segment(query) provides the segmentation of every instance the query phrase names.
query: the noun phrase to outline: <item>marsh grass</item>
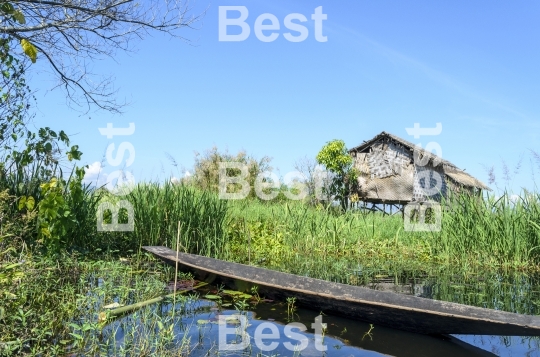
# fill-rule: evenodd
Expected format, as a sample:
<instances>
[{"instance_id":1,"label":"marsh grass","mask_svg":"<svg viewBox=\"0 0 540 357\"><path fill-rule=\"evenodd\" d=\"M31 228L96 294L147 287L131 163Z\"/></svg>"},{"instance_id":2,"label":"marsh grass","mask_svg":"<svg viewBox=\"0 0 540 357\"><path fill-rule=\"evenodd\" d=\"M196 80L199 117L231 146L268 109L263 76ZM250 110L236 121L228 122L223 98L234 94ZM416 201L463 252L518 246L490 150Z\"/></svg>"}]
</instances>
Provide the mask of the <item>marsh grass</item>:
<instances>
[{"instance_id":1,"label":"marsh grass","mask_svg":"<svg viewBox=\"0 0 540 357\"><path fill-rule=\"evenodd\" d=\"M140 266L135 262L121 267L115 262L111 262L108 269L103 266L96 270L91 271L83 278L91 284L85 294L80 294L77 303L79 310L76 319L69 324L70 334L74 339L68 350L78 355L140 356L151 355L169 356L188 355L190 347L190 337L182 333L188 328L182 324L182 320L201 311L208 311L209 307L200 303L196 292L176 297L174 305L172 299L167 299L160 303L145 306L138 310L115 319L111 318L103 325L99 318L105 310L103 306L115 302L125 305L144 301L157 296L162 296L166 293L164 281L171 279L172 271L168 268L144 264ZM190 279L190 276L180 274L180 279ZM149 270L133 270L145 267ZM108 270L111 274L105 274Z\"/></svg>"},{"instance_id":2,"label":"marsh grass","mask_svg":"<svg viewBox=\"0 0 540 357\"><path fill-rule=\"evenodd\" d=\"M111 321L105 327L98 318L105 310L104 306L115 302L126 305L167 294L166 283L174 273L169 268L150 260L120 261L112 257L101 261L80 261L72 256L66 256L60 261L33 261L27 268L24 275L13 289L11 299L3 301L2 306L6 312L0 325L0 355L10 355L54 356L68 353L73 356L94 355L169 355L187 355L186 350L189 346L188 340L182 338L177 320L201 310L201 306L194 303L199 298L193 294L179 297L174 310L170 307L172 300L142 308L134 313ZM187 279L191 277L182 275L180 279ZM173 310L178 318L174 318Z\"/></svg>"},{"instance_id":3,"label":"marsh grass","mask_svg":"<svg viewBox=\"0 0 540 357\"><path fill-rule=\"evenodd\" d=\"M332 209L296 201L220 200L216 194L185 185L147 183L139 184L126 198L134 207L135 231L129 232L92 233L90 228L86 235L87 245L98 251L121 255L142 254L140 248L144 245L163 245L175 249L179 222L181 222L180 247L181 251L270 268L282 271L352 284L365 283L378 275L405 276L431 276L451 270L465 276L470 273L537 272L540 266L540 194L525 191L517 198L509 194L481 197L465 195L456 196L443 203L441 232L405 232L401 215L391 216L360 211L338 212ZM101 200L113 200L119 198L102 195Z\"/></svg>"},{"instance_id":4,"label":"marsh grass","mask_svg":"<svg viewBox=\"0 0 540 357\"><path fill-rule=\"evenodd\" d=\"M491 195L483 199L469 196L460 196L453 198L450 202L450 208L444 212L443 221L443 230L435 238L437 252L443 256L448 263L457 262L472 265L476 263L488 267L501 267L505 269L536 270L540 261L540 194L525 191L519 196L513 196L507 193L499 197Z\"/></svg>"},{"instance_id":5,"label":"marsh grass","mask_svg":"<svg viewBox=\"0 0 540 357\"><path fill-rule=\"evenodd\" d=\"M141 184L126 197L135 208L135 232L103 234L100 245L108 250L130 253L139 251L142 245L164 245L175 249L178 221L182 223L180 250L237 262L257 265L297 274L350 283L359 278L355 271L362 270L364 275L378 275L429 274L450 269L464 273L483 271L516 271L533 272L539 270L540 256L540 197L538 193L524 192L517 200L507 193L500 197L488 196L482 198L466 195L455 196L443 203L441 232L405 232L401 215L392 216L356 211L340 213L328 208L292 201L271 202L254 199L231 201L220 200L216 194L191 187L167 184Z\"/></svg>"},{"instance_id":6,"label":"marsh grass","mask_svg":"<svg viewBox=\"0 0 540 357\"><path fill-rule=\"evenodd\" d=\"M176 248L178 222L181 222L181 238L180 243L181 251L206 255L216 255L224 249L224 224L227 211L227 201L219 200L216 194L181 185L149 183L137 185L128 195L121 198L129 201L134 208L134 232L112 232L95 234L98 249L126 254L139 252L142 245L161 245ZM120 198L110 195L104 195L102 202L106 201L116 203ZM124 217L120 216L121 224L128 220L124 211ZM110 212L105 218L105 223L110 223Z\"/></svg>"},{"instance_id":7,"label":"marsh grass","mask_svg":"<svg viewBox=\"0 0 540 357\"><path fill-rule=\"evenodd\" d=\"M341 276L341 280L347 281L350 270L361 269L376 274L381 272L426 271L431 272L450 268L464 272L477 271L538 271L540 261L540 194L525 192L517 199L511 200L507 193L499 198L492 196L484 198L466 195L456 196L443 203L441 232L404 232L402 216L384 216L378 213L367 214L357 211L340 214L294 202L275 204L252 200L230 202L227 231L230 249L220 257L246 263L249 242L251 263L304 275L325 278Z\"/></svg>"},{"instance_id":8,"label":"marsh grass","mask_svg":"<svg viewBox=\"0 0 540 357\"><path fill-rule=\"evenodd\" d=\"M121 199L127 199L134 207L134 232L97 232L95 225L95 214L97 203L106 201L115 202L121 198L97 191L86 193L88 204L74 209L81 222L75 229L68 246L84 253L140 254L142 245L163 245L176 249L177 223L181 222L180 247L181 251L268 267L304 275L311 275L323 278L353 269L371 270L375 273L382 271L424 271L451 267L466 271L488 270L492 271L503 270L534 271L539 270L540 256L540 193L524 192L517 198L509 194L481 198L467 195L456 196L443 203L441 232L405 232L401 215L392 216L356 211L341 213L331 209L295 201L262 201L258 199L232 200L220 200L216 194L189 186L166 183L142 183Z\"/></svg>"},{"instance_id":9,"label":"marsh grass","mask_svg":"<svg viewBox=\"0 0 540 357\"><path fill-rule=\"evenodd\" d=\"M450 301L468 305L525 314L536 315L540 314L540 292L538 288L540 284L539 277L534 275L528 275L517 272L511 273L490 273L486 272L477 274L458 275L447 272L421 280L425 291L430 293L425 296L439 300Z\"/></svg>"}]
</instances>

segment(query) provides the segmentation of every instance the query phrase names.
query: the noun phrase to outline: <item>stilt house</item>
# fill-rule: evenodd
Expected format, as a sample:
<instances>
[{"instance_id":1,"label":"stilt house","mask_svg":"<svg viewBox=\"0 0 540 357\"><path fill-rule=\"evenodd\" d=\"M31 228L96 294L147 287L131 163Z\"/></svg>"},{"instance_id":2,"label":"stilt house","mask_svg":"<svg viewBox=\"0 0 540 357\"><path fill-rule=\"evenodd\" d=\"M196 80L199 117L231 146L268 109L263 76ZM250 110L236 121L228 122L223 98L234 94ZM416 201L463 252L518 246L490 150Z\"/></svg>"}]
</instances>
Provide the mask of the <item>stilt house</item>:
<instances>
[{"instance_id":1,"label":"stilt house","mask_svg":"<svg viewBox=\"0 0 540 357\"><path fill-rule=\"evenodd\" d=\"M480 194L482 190L491 190L485 184L462 170L450 162L420 148L414 144L389 133L383 132L370 140L349 150L359 174L357 195L359 200L365 203L379 204L402 205L415 201L420 202L428 200L440 201L441 197L446 196L450 191Z\"/></svg>"}]
</instances>

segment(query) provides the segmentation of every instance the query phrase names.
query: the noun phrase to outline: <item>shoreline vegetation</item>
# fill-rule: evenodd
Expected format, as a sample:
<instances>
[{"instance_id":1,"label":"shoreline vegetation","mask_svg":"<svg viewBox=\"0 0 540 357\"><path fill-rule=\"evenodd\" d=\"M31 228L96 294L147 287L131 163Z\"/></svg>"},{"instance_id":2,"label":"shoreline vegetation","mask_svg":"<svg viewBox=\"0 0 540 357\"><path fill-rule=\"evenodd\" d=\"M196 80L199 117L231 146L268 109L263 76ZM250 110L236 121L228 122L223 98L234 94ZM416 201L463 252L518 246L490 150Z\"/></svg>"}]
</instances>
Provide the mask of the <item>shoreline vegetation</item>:
<instances>
[{"instance_id":1,"label":"shoreline vegetation","mask_svg":"<svg viewBox=\"0 0 540 357\"><path fill-rule=\"evenodd\" d=\"M203 178L161 183L140 183L124 198L133 205L134 230L130 232L98 232L96 226L97 208L100 202L115 202L119 199L105 190L82 185L83 171L77 170L67 179L52 177L48 179L3 176L0 204L1 233L0 238L0 355L55 355L77 351L92 354L141 354L158 352L164 355L189 354L189 341L183 340L172 349L175 309L159 316L148 306L113 327L99 325L105 306L113 304L129 305L168 295L167 283L174 280L175 272L141 251L142 245L162 245L175 248L178 236L180 251L343 283L377 288L381 281L397 286L411 284L423 285L430 292L426 297L527 314L539 314L540 300L538 274L540 270L540 193L524 191L519 197L508 194L483 196L457 195L442 205L442 230L438 232L405 232L401 215L393 216L353 209L344 212L339 205L329 205L311 200L295 201L285 198L282 185L276 200L265 201L252 196L242 200L223 200L218 198L215 166L219 160L236 160L250 164L250 171L257 172L270 160L255 160L244 155L221 158L215 150L214 157L201 157L195 175ZM182 314L188 313L198 299L195 292L178 296ZM120 352L115 333L122 330L129 352ZM127 223L127 211L120 210L120 223ZM104 217L105 223L112 222L109 211Z\"/></svg>"},{"instance_id":2,"label":"shoreline vegetation","mask_svg":"<svg viewBox=\"0 0 540 357\"><path fill-rule=\"evenodd\" d=\"M216 194L190 186L167 183L161 184L140 184L126 197L134 206L135 232L95 233L96 251L139 252L141 245L164 245L173 248L179 221L181 225L181 251L301 274L321 274L312 266L343 263L387 270L428 270L449 269L467 272L487 271L492 272L539 272L540 265L540 194L527 192L518 197L506 193L497 198L492 195L485 198L467 195L456 196L450 203L443 203L441 232L404 232L402 216L355 210L343 212L333 206L313 205L280 197L273 201L264 201L254 198L239 200L220 200Z\"/></svg>"}]
</instances>

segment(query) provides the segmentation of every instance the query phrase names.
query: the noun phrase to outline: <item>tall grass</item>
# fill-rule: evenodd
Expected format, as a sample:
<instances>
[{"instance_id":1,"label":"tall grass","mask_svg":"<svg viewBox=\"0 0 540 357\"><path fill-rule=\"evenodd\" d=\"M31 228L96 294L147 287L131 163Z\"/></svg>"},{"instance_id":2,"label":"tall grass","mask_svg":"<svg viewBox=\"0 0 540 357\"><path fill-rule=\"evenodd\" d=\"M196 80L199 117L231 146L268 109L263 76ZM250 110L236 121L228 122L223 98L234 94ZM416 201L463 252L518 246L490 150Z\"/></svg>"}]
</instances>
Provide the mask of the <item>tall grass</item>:
<instances>
[{"instance_id":1,"label":"tall grass","mask_svg":"<svg viewBox=\"0 0 540 357\"><path fill-rule=\"evenodd\" d=\"M127 196L117 197L107 194L103 197L101 203L106 201L115 203L120 199L129 201L133 208L134 231L130 232L111 232L95 233L95 249L99 250L116 251L122 254L134 253L140 251L141 246L150 245L161 245L171 247L175 246L179 221L181 225L180 243L182 251L207 255L216 255L224 249L225 240L224 233L227 208L227 201L219 200L216 194L181 185L150 183L143 183L136 186ZM126 223L127 219L126 213L121 211L120 217L121 223ZM110 223L110 212L105 218L105 223ZM95 226L95 213L92 218Z\"/></svg>"},{"instance_id":2,"label":"tall grass","mask_svg":"<svg viewBox=\"0 0 540 357\"><path fill-rule=\"evenodd\" d=\"M144 245L163 245L172 247L177 235L178 222L181 223L180 245L187 252L205 255L214 255L222 251L225 243L224 236L224 224L227 211L227 202L219 199L215 194L185 186L166 183L162 185L154 184L141 184L129 194L128 199L133 205L134 209L135 230L133 234L137 247Z\"/></svg>"},{"instance_id":3,"label":"tall grass","mask_svg":"<svg viewBox=\"0 0 540 357\"><path fill-rule=\"evenodd\" d=\"M380 214L366 214L354 211L339 215L323 209L318 209L298 203L275 204L251 200L230 203L228 231L232 256L223 257L246 263L249 257L251 263L322 277L342 271L344 267L357 267L376 270L439 269L443 266L467 269L484 269L493 270L504 269L537 270L540 262L540 194L524 192L516 201L506 194L499 198L492 196L482 198L466 195L456 196L443 204L442 229L438 232L404 232L402 216L384 216Z\"/></svg>"},{"instance_id":4,"label":"tall grass","mask_svg":"<svg viewBox=\"0 0 540 357\"><path fill-rule=\"evenodd\" d=\"M313 274L321 277L345 269L370 269L377 271L441 269L450 266L466 269L501 269L538 270L540 262L540 193L525 192L516 199L508 194L499 197L491 196L481 197L462 195L453 197L443 204L441 232L404 232L402 217L352 211L344 214L294 201L269 202L252 199L233 201L220 200L216 194L189 186L169 184L146 183L138 185L130 194L121 198L128 200L134 208L134 232L97 232L95 228L95 203L87 206L81 216L88 217L78 236L89 249L116 251L123 253L136 252L144 245L164 245L173 248L177 234L178 222L181 222L180 244L183 251L304 274ZM100 201L120 199L110 195L99 196ZM94 198L100 194L94 191Z\"/></svg>"},{"instance_id":5,"label":"tall grass","mask_svg":"<svg viewBox=\"0 0 540 357\"><path fill-rule=\"evenodd\" d=\"M507 268L527 268L527 265L536 266L540 263L540 194L525 191L519 196L512 196L506 193L498 198L492 195L488 196L483 199L466 195L454 197L450 201L450 208L444 212L442 231L433 237L437 251L445 256L448 262L454 262L459 261L471 263L475 262L494 266L498 265Z\"/></svg>"},{"instance_id":6,"label":"tall grass","mask_svg":"<svg viewBox=\"0 0 540 357\"><path fill-rule=\"evenodd\" d=\"M419 267L423 266L422 255L428 256L424 242L417 237L403 234L402 229L403 223L400 216L389 216L383 217L379 214L363 214L359 212L349 212L341 215L329 209L311 207L298 202L291 202L284 204L275 204L251 200L230 203L228 231L230 249L224 258L244 263L251 263L302 275L307 275L325 279L347 281L348 272L358 268L376 271L393 270L407 262L409 268L415 264Z\"/></svg>"},{"instance_id":7,"label":"tall grass","mask_svg":"<svg viewBox=\"0 0 540 357\"><path fill-rule=\"evenodd\" d=\"M322 275L348 267L377 270L430 269L442 266L455 266L467 269L504 269L537 270L540 262L540 193L525 192L515 200L507 193L500 197L490 196L482 198L465 195L455 196L443 204L441 232L405 232L401 215L385 216L379 213L366 213L355 211L344 213L295 201L266 202L255 199L232 201L220 200L216 194L185 185L142 183L126 196L118 197L85 187L82 201L67 202L77 222L66 235L66 249L84 252L115 251L122 254L139 252L142 245L161 245L174 247L179 222L181 223L180 242L182 251L291 271L296 273ZM130 202L134 210L134 232L97 232L96 208L103 201L117 202L120 198Z\"/></svg>"}]
</instances>

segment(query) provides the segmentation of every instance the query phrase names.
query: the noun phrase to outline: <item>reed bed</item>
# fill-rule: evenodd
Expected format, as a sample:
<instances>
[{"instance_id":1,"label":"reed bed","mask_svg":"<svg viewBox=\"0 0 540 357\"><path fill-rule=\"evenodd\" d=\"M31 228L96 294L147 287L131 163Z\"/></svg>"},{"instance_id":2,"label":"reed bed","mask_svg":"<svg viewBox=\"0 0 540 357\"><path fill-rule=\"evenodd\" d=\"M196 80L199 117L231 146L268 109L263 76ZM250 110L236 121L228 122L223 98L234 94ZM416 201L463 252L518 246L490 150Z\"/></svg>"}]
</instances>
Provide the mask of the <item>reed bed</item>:
<instances>
[{"instance_id":1,"label":"reed bed","mask_svg":"<svg viewBox=\"0 0 540 357\"><path fill-rule=\"evenodd\" d=\"M491 195L483 199L469 196L458 196L451 199L448 204L449 208L444 212L442 231L434 236L433 240L438 253L450 264L459 262L470 265L481 264L488 268L499 266L506 269L511 268L526 270L530 269L536 270L540 261L540 194L525 191L519 196L514 196L506 193L499 197Z\"/></svg>"},{"instance_id":2,"label":"reed bed","mask_svg":"<svg viewBox=\"0 0 540 357\"><path fill-rule=\"evenodd\" d=\"M220 200L217 194L188 186L168 183L144 183L139 185L126 196L118 197L99 190L84 189L84 200L73 203L71 209L77 220L62 242L66 250L89 254L106 252L120 255L140 253L141 246L148 245L174 246L180 221L180 246L183 251L303 274L313 274L320 277L334 275L346 266L350 269L369 269L376 271L422 270L450 267L466 270L508 270L537 271L540 263L540 193L524 192L518 197L509 195L479 197L464 195L454 197L443 203L441 232L405 232L401 215L390 216L353 210L345 213L296 201L271 202L252 199L233 201ZM130 202L134 211L134 230L130 232L98 232L96 226L96 211L99 204L106 201L114 203L123 198ZM128 218L121 212L121 224ZM110 222L110 215L105 217L105 222Z\"/></svg>"},{"instance_id":3,"label":"reed bed","mask_svg":"<svg viewBox=\"0 0 540 357\"><path fill-rule=\"evenodd\" d=\"M207 191L198 190L194 188L167 183L163 184L153 183L144 183L138 185L127 195L121 198L130 202L133 208L134 231L130 232L109 232L96 234L97 249L118 252L122 254L136 253L140 251L141 246L152 245L175 246L179 221L181 226L180 241L182 251L212 256L218 254L223 251L226 241L224 233L224 225L227 212L227 201L219 200L217 196ZM120 198L107 194L101 201L116 203ZM121 210L119 223L127 223L126 212ZM106 216L105 223L110 223L110 216L108 222Z\"/></svg>"},{"instance_id":4,"label":"reed bed","mask_svg":"<svg viewBox=\"0 0 540 357\"><path fill-rule=\"evenodd\" d=\"M438 232L408 232L403 229L403 218L399 215L391 216L354 210L342 214L331 208L317 207L298 201L220 200L215 193L184 185L147 183L139 185L123 199L130 201L134 210L134 232L97 232L94 219L96 203L88 204L82 216L89 217L86 223L83 219L72 246L83 246L90 251L104 251L122 254L139 253L142 245L156 245L175 247L179 221L181 223L180 246L182 251L324 278L339 275L343 271L363 269L375 272L430 271L452 268L466 271L497 270L538 271L540 264L540 194L528 192L516 197L509 195L480 197L465 195L456 196L442 203L442 229ZM95 191L92 197L99 196L100 201L115 202L120 198Z\"/></svg>"},{"instance_id":5,"label":"reed bed","mask_svg":"<svg viewBox=\"0 0 540 357\"><path fill-rule=\"evenodd\" d=\"M267 266L320 277L334 275L346 266L352 269L370 269L374 271L425 270L441 269L450 267L467 271L487 270L491 271L506 270L537 271L540 262L540 196L536 193L525 193L517 199L511 200L508 193L497 199L493 196L482 198L465 195L454 197L443 203L442 228L440 232L407 232L403 230L403 221L400 215L393 216L355 211L339 214L329 210L315 208L294 202L275 204L253 200L230 203L228 231L232 256L225 258Z\"/></svg>"}]
</instances>

